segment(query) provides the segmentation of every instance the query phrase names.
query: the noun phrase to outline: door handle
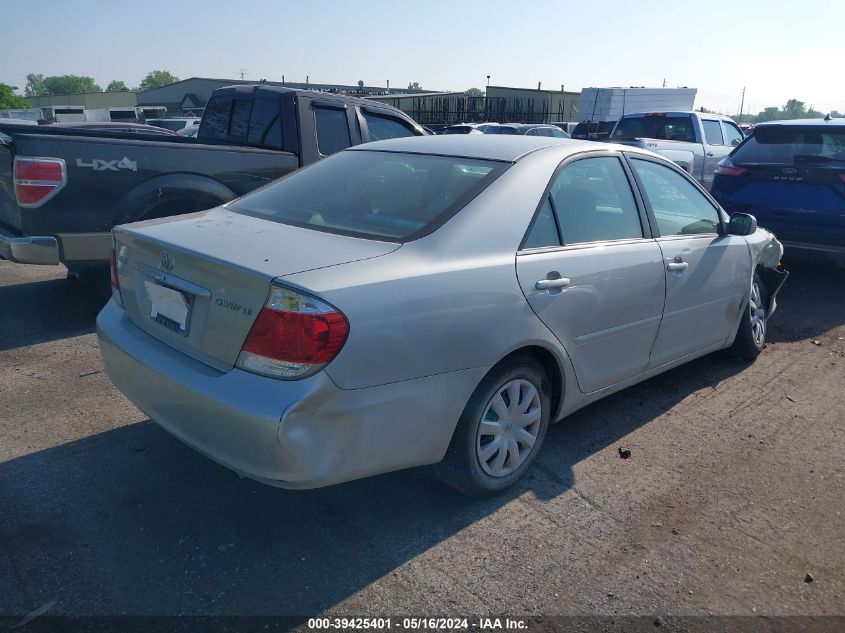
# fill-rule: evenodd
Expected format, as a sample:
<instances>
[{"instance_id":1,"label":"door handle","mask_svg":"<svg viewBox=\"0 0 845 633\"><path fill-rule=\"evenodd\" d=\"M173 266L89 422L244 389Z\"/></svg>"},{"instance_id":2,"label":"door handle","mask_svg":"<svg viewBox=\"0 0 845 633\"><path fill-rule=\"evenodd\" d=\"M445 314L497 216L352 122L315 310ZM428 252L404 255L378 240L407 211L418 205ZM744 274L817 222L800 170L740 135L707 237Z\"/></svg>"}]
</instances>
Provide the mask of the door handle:
<instances>
[{"instance_id":1,"label":"door handle","mask_svg":"<svg viewBox=\"0 0 845 633\"><path fill-rule=\"evenodd\" d=\"M706 156L711 157L713 157L715 154L712 152L708 152L707 151Z\"/></svg>"},{"instance_id":2,"label":"door handle","mask_svg":"<svg viewBox=\"0 0 845 633\"><path fill-rule=\"evenodd\" d=\"M569 278L557 278L555 279L543 279L536 282L534 287L538 290L547 290L557 288L562 288L570 285L571 281Z\"/></svg>"},{"instance_id":3,"label":"door handle","mask_svg":"<svg viewBox=\"0 0 845 633\"><path fill-rule=\"evenodd\" d=\"M670 271L681 271L687 269L689 265L687 262L681 261L675 261L667 263L666 269Z\"/></svg>"}]
</instances>

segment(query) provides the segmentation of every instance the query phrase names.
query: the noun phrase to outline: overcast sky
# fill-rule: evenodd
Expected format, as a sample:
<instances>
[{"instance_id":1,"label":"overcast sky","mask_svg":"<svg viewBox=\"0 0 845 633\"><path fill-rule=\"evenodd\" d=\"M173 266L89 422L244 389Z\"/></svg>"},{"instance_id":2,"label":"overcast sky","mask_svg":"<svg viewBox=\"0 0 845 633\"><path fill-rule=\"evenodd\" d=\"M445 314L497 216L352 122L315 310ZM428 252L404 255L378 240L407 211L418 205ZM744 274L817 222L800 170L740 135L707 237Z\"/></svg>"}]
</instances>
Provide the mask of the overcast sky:
<instances>
[{"instance_id":1,"label":"overcast sky","mask_svg":"<svg viewBox=\"0 0 845 633\"><path fill-rule=\"evenodd\" d=\"M574 2L533 0L473 2L430 0L419 2L370 0L366 2L231 0L113 2L97 0L42 0L3 4L3 46L0 81L24 88L26 73L89 75L103 87L115 78L135 87L150 69L166 69L181 78L196 76L238 78L243 68L247 79L302 81L353 84L404 86L416 80L424 89L463 90L473 86L483 88L489 73L492 85L578 89L591 86L661 86L685 86L698 88L697 106L733 113L739 109L742 87L746 87L745 111L755 112L795 97L822 111L836 109L845 113L845 30L845 3L841 0L745 0L730 2L686 2L682 0L581 0Z\"/></svg>"}]
</instances>

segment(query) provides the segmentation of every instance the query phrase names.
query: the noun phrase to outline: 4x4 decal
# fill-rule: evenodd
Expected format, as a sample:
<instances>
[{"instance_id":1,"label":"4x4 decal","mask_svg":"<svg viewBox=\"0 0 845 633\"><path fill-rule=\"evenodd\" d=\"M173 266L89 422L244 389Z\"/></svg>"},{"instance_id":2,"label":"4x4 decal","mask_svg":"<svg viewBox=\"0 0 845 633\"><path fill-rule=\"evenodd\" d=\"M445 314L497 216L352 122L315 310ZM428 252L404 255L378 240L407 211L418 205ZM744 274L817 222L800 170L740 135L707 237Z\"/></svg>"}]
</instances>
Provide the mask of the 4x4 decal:
<instances>
[{"instance_id":1,"label":"4x4 decal","mask_svg":"<svg viewBox=\"0 0 845 633\"><path fill-rule=\"evenodd\" d=\"M78 158L76 161L76 167L90 168L96 171L117 171L124 169L137 172L137 161L132 161L127 156L122 159L109 161L101 159L92 159L89 163Z\"/></svg>"}]
</instances>

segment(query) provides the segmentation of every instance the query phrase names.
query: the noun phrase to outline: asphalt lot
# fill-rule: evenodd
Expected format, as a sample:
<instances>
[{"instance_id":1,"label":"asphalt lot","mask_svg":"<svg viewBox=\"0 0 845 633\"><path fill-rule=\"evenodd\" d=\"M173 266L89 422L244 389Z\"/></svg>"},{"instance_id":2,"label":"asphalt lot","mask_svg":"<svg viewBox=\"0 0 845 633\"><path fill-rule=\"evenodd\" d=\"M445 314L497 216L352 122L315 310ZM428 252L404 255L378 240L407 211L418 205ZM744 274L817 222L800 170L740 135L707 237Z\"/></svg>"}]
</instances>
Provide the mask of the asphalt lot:
<instances>
[{"instance_id":1,"label":"asphalt lot","mask_svg":"<svg viewBox=\"0 0 845 633\"><path fill-rule=\"evenodd\" d=\"M472 500L446 489L424 468L313 491L288 492L241 479L189 449L150 422L112 387L103 371L93 329L95 316L108 294L65 280L63 269L0 265L0 615L21 615L54 601L50 614L312 614L324 612L358 615L415 614L690 614L845 615L845 481L845 272L819 262L787 262L792 272L770 326L770 345L753 366L719 356L706 357L599 402L552 428L532 474L513 493L491 500ZM618 457L621 444L633 451L630 460Z\"/></svg>"}]
</instances>

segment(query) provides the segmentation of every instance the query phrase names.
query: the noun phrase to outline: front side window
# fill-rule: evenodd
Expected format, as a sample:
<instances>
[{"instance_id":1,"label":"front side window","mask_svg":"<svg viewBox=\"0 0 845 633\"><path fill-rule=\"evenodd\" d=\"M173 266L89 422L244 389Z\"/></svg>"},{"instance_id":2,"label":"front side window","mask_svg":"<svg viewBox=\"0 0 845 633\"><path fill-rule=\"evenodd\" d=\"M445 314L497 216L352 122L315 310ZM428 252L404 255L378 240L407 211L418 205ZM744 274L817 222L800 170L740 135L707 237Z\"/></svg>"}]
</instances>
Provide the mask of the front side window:
<instances>
[{"instance_id":1,"label":"front side window","mask_svg":"<svg viewBox=\"0 0 845 633\"><path fill-rule=\"evenodd\" d=\"M706 143L710 145L723 145L724 141L720 122L716 120L702 120L702 122Z\"/></svg>"},{"instance_id":2,"label":"front side window","mask_svg":"<svg viewBox=\"0 0 845 633\"><path fill-rule=\"evenodd\" d=\"M204 138L219 139L223 139L227 138L233 99L229 97L211 98L205 109L201 122L199 136Z\"/></svg>"},{"instance_id":3,"label":"front side window","mask_svg":"<svg viewBox=\"0 0 845 633\"><path fill-rule=\"evenodd\" d=\"M550 189L551 201L558 218L564 245L598 241L641 238L643 234L638 211L629 182L619 158L613 157L595 157L576 161L563 168L554 179Z\"/></svg>"},{"instance_id":4,"label":"front side window","mask_svg":"<svg viewBox=\"0 0 845 633\"><path fill-rule=\"evenodd\" d=\"M413 136L415 135L414 131L393 117L383 116L364 111L362 113L368 127L370 141L374 141L381 140Z\"/></svg>"},{"instance_id":5,"label":"front side window","mask_svg":"<svg viewBox=\"0 0 845 633\"><path fill-rule=\"evenodd\" d=\"M632 159L632 164L642 183L645 195L651 206L661 236L709 234L718 233L719 217L716 209L701 192L684 177L671 168L654 162L637 159Z\"/></svg>"},{"instance_id":6,"label":"front side window","mask_svg":"<svg viewBox=\"0 0 845 633\"><path fill-rule=\"evenodd\" d=\"M318 152L326 157L350 146L351 142L347 118L347 113L345 109L321 107L314 106Z\"/></svg>"},{"instance_id":7,"label":"front side window","mask_svg":"<svg viewBox=\"0 0 845 633\"><path fill-rule=\"evenodd\" d=\"M723 121L723 126L724 126L726 145L738 146L744 139L744 135L740 129L734 124L728 121Z\"/></svg>"},{"instance_id":8,"label":"front side window","mask_svg":"<svg viewBox=\"0 0 845 633\"><path fill-rule=\"evenodd\" d=\"M466 158L354 150L329 157L239 199L232 203L233 210L269 220L316 230L391 241L404 241L418 237L432 231L457 212L506 169L507 163Z\"/></svg>"}]
</instances>

